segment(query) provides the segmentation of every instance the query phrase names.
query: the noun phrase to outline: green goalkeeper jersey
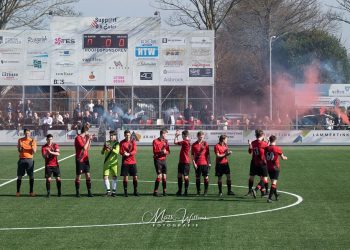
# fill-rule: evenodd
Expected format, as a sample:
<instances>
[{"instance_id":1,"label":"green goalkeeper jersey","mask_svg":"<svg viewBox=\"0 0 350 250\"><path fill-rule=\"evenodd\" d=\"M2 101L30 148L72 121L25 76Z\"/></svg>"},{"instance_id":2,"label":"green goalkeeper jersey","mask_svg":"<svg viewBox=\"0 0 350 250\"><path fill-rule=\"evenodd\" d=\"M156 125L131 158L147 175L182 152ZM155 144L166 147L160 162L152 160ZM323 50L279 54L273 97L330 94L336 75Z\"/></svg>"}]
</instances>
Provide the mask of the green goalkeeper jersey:
<instances>
[{"instance_id":1,"label":"green goalkeeper jersey","mask_svg":"<svg viewBox=\"0 0 350 250\"><path fill-rule=\"evenodd\" d=\"M120 147L118 142L112 141L111 142L110 140L106 142L106 145L110 147L113 150L109 151L108 151L106 147L103 148L102 152L104 155L104 168L107 169L117 166L118 162L118 160L117 155L118 157Z\"/></svg>"}]
</instances>

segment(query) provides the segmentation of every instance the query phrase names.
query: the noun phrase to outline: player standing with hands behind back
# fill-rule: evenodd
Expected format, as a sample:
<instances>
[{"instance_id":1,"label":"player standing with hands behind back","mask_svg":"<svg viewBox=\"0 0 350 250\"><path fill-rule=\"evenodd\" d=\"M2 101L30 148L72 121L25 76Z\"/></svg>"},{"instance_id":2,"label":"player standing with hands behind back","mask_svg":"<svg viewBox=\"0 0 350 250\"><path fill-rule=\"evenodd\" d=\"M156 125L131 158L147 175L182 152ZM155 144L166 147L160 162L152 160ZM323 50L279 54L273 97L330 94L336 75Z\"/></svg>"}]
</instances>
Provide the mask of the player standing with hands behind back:
<instances>
[{"instance_id":1,"label":"player standing with hands behind back","mask_svg":"<svg viewBox=\"0 0 350 250\"><path fill-rule=\"evenodd\" d=\"M182 141L179 141L178 138L180 136L180 132L177 130L175 135L174 142L175 145L180 145L181 147L178 166L178 190L176 194L177 196L181 196L182 194L182 190L183 180L184 178L185 186L185 190L184 195L186 196L188 195L189 179L190 163L190 159L189 155L191 146L189 136L189 131L187 130L182 131Z\"/></svg>"},{"instance_id":2,"label":"player standing with hands behind back","mask_svg":"<svg viewBox=\"0 0 350 250\"><path fill-rule=\"evenodd\" d=\"M91 145L91 143L94 137L94 135L89 134L88 131L90 127L90 123L85 123L81 130L81 134L76 136L75 140L76 162L76 177L75 181L76 193L76 197L80 197L80 184L81 174L85 174L87 190L88 192L88 197L93 197L92 193L91 192L91 183L90 168L89 157L88 152Z\"/></svg>"},{"instance_id":3,"label":"player standing with hands behind back","mask_svg":"<svg viewBox=\"0 0 350 250\"><path fill-rule=\"evenodd\" d=\"M279 175L280 171L279 156L284 160L285 160L289 159L284 155L282 151L276 144L277 137L273 135L272 134L269 138L270 144L267 148L266 151L266 155L267 165L269 176L271 180L271 187L269 195L267 202L270 203L272 202L272 195L274 195L276 200L278 199L277 188L277 182Z\"/></svg>"},{"instance_id":4,"label":"player standing with hands behind back","mask_svg":"<svg viewBox=\"0 0 350 250\"><path fill-rule=\"evenodd\" d=\"M17 164L17 189L16 196L19 197L20 195L20 190L22 179L26 172L29 177L30 191L29 195L34 198L35 194L33 191L34 181L34 164L33 155L36 153L37 149L37 144L35 140L30 137L30 130L28 129L24 129L24 137L23 137L19 139L18 140L17 148L19 153L19 160Z\"/></svg>"}]
</instances>

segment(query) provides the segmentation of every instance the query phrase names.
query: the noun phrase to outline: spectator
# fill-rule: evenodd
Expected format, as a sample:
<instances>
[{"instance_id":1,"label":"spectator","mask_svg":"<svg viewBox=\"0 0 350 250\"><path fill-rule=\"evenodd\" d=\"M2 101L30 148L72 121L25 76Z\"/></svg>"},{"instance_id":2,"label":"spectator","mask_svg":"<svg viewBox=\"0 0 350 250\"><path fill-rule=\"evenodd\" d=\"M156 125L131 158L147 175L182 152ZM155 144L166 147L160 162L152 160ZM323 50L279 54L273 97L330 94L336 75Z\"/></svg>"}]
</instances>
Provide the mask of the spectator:
<instances>
[{"instance_id":1,"label":"spectator","mask_svg":"<svg viewBox=\"0 0 350 250\"><path fill-rule=\"evenodd\" d=\"M11 116L14 111L12 107L12 103L10 102L9 101L7 108L6 109L7 115L11 114Z\"/></svg>"},{"instance_id":2,"label":"spectator","mask_svg":"<svg viewBox=\"0 0 350 250\"><path fill-rule=\"evenodd\" d=\"M17 105L16 110L17 114L21 112L24 112L24 105L23 100L20 100L18 104Z\"/></svg>"},{"instance_id":3,"label":"spectator","mask_svg":"<svg viewBox=\"0 0 350 250\"><path fill-rule=\"evenodd\" d=\"M184 119L187 121L189 121L191 116L195 115L194 114L194 111L192 105L192 103L189 103L188 106L184 111Z\"/></svg>"},{"instance_id":4,"label":"spectator","mask_svg":"<svg viewBox=\"0 0 350 250\"><path fill-rule=\"evenodd\" d=\"M0 111L0 129L4 129L5 125L5 123L4 125L5 120L3 116L2 111Z\"/></svg>"},{"instance_id":5,"label":"spectator","mask_svg":"<svg viewBox=\"0 0 350 250\"><path fill-rule=\"evenodd\" d=\"M104 113L104 108L101 102L101 100L98 100L97 104L95 106L94 104L93 111L93 112L97 112L99 117L102 117Z\"/></svg>"},{"instance_id":6,"label":"spectator","mask_svg":"<svg viewBox=\"0 0 350 250\"><path fill-rule=\"evenodd\" d=\"M63 123L67 125L66 129L69 130L69 125L71 122L70 118L70 114L68 112L64 114L63 117Z\"/></svg>"},{"instance_id":7,"label":"spectator","mask_svg":"<svg viewBox=\"0 0 350 250\"><path fill-rule=\"evenodd\" d=\"M243 117L243 128L244 130L248 130L249 129L250 121L246 115L244 116Z\"/></svg>"},{"instance_id":8,"label":"spectator","mask_svg":"<svg viewBox=\"0 0 350 250\"><path fill-rule=\"evenodd\" d=\"M81 110L80 103L77 103L76 107L73 112L73 119L74 121L78 121L79 119L79 115L81 112Z\"/></svg>"},{"instance_id":9,"label":"spectator","mask_svg":"<svg viewBox=\"0 0 350 250\"><path fill-rule=\"evenodd\" d=\"M54 123L56 125L64 125L64 123L62 115L58 112L57 111L55 116Z\"/></svg>"},{"instance_id":10,"label":"spectator","mask_svg":"<svg viewBox=\"0 0 350 250\"><path fill-rule=\"evenodd\" d=\"M31 100L27 100L27 101L24 107L25 116L26 118L30 118L31 120L33 113L33 106Z\"/></svg>"},{"instance_id":11,"label":"spectator","mask_svg":"<svg viewBox=\"0 0 350 250\"><path fill-rule=\"evenodd\" d=\"M222 116L222 118L220 122L220 123L222 130L227 130L228 128L228 120L224 117L226 116Z\"/></svg>"},{"instance_id":12,"label":"spectator","mask_svg":"<svg viewBox=\"0 0 350 250\"><path fill-rule=\"evenodd\" d=\"M42 130L43 128L43 135L46 136L48 132L48 131L51 127L52 129L53 119L51 116L50 112L47 112L46 116L43 119Z\"/></svg>"},{"instance_id":13,"label":"spectator","mask_svg":"<svg viewBox=\"0 0 350 250\"><path fill-rule=\"evenodd\" d=\"M91 124L92 122L92 117L90 113L90 111L86 110L83 117L82 118L82 122L84 126L87 122L88 123Z\"/></svg>"},{"instance_id":14,"label":"spectator","mask_svg":"<svg viewBox=\"0 0 350 250\"><path fill-rule=\"evenodd\" d=\"M190 130L195 130L195 121L193 116L192 115L189 119L188 123L187 124L187 129Z\"/></svg>"},{"instance_id":15,"label":"spectator","mask_svg":"<svg viewBox=\"0 0 350 250\"><path fill-rule=\"evenodd\" d=\"M201 109L199 114L199 118L204 125L208 125L209 124L210 116L211 112L209 110L207 105L203 105L205 106Z\"/></svg>"},{"instance_id":16,"label":"spectator","mask_svg":"<svg viewBox=\"0 0 350 250\"><path fill-rule=\"evenodd\" d=\"M24 122L24 117L22 112L19 112L16 119L15 125L18 135L19 133L22 129Z\"/></svg>"},{"instance_id":17,"label":"spectator","mask_svg":"<svg viewBox=\"0 0 350 250\"><path fill-rule=\"evenodd\" d=\"M209 129L212 130L217 130L218 128L217 123L218 125L216 118L215 120L215 116L213 115L211 115L209 121Z\"/></svg>"},{"instance_id":18,"label":"spectator","mask_svg":"<svg viewBox=\"0 0 350 250\"><path fill-rule=\"evenodd\" d=\"M168 118L167 124L171 125L169 126L170 130L174 130L175 128L175 122L176 122L174 113L172 110Z\"/></svg>"},{"instance_id":19,"label":"spectator","mask_svg":"<svg viewBox=\"0 0 350 250\"><path fill-rule=\"evenodd\" d=\"M12 118L12 114L11 112L9 113L8 114L4 123L6 128L7 129L11 130L14 129L14 123Z\"/></svg>"},{"instance_id":20,"label":"spectator","mask_svg":"<svg viewBox=\"0 0 350 250\"><path fill-rule=\"evenodd\" d=\"M85 110L89 111L91 115L92 112L93 114L94 106L95 106L92 99L91 98L90 103L87 104L85 108Z\"/></svg>"},{"instance_id":21,"label":"spectator","mask_svg":"<svg viewBox=\"0 0 350 250\"><path fill-rule=\"evenodd\" d=\"M34 127L34 129L35 135L39 135L40 133L39 134L40 119L37 113L35 112L34 111L32 119L32 123Z\"/></svg>"},{"instance_id":22,"label":"spectator","mask_svg":"<svg viewBox=\"0 0 350 250\"><path fill-rule=\"evenodd\" d=\"M131 124L132 121L134 116L133 117L132 110L130 109L128 109L128 112L124 114L123 118L121 119L123 119L123 123L127 124Z\"/></svg>"},{"instance_id":23,"label":"spectator","mask_svg":"<svg viewBox=\"0 0 350 250\"><path fill-rule=\"evenodd\" d=\"M92 116L92 120L91 124L95 125L96 126L100 125L101 118L99 117L97 112L94 112Z\"/></svg>"}]
</instances>

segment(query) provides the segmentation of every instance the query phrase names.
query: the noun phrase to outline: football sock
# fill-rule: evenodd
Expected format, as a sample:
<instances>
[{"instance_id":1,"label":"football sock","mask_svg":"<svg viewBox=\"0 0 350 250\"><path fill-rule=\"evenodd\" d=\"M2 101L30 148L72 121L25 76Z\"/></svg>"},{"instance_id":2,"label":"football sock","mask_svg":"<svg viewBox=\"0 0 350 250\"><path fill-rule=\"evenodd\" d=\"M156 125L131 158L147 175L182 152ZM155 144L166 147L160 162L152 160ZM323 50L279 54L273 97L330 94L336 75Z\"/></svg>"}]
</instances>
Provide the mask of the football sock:
<instances>
[{"instance_id":1,"label":"football sock","mask_svg":"<svg viewBox=\"0 0 350 250\"><path fill-rule=\"evenodd\" d=\"M79 179L75 179L75 184L76 192L79 193L80 185L80 180Z\"/></svg>"},{"instance_id":2,"label":"football sock","mask_svg":"<svg viewBox=\"0 0 350 250\"><path fill-rule=\"evenodd\" d=\"M137 192L138 180L134 178L133 181L134 192Z\"/></svg>"},{"instance_id":3,"label":"football sock","mask_svg":"<svg viewBox=\"0 0 350 250\"><path fill-rule=\"evenodd\" d=\"M208 179L204 179L204 183L205 191L206 193L208 191L209 181Z\"/></svg>"},{"instance_id":4,"label":"football sock","mask_svg":"<svg viewBox=\"0 0 350 250\"><path fill-rule=\"evenodd\" d=\"M189 186L189 179L185 179L185 191L187 191Z\"/></svg>"},{"instance_id":5,"label":"football sock","mask_svg":"<svg viewBox=\"0 0 350 250\"><path fill-rule=\"evenodd\" d=\"M166 183L166 179L164 177L162 180L163 192L166 192L166 185L167 187Z\"/></svg>"},{"instance_id":6,"label":"football sock","mask_svg":"<svg viewBox=\"0 0 350 250\"><path fill-rule=\"evenodd\" d=\"M86 186L88 191L91 190L91 179L89 178L87 179L86 180Z\"/></svg>"},{"instance_id":7,"label":"football sock","mask_svg":"<svg viewBox=\"0 0 350 250\"><path fill-rule=\"evenodd\" d=\"M104 179L104 185L107 192L111 191L110 190L110 183L108 179Z\"/></svg>"},{"instance_id":8,"label":"football sock","mask_svg":"<svg viewBox=\"0 0 350 250\"><path fill-rule=\"evenodd\" d=\"M218 181L219 194L220 193L222 193L222 181Z\"/></svg>"},{"instance_id":9,"label":"football sock","mask_svg":"<svg viewBox=\"0 0 350 250\"><path fill-rule=\"evenodd\" d=\"M158 190L160 182L160 178L157 177L155 181L155 183L154 192L158 192Z\"/></svg>"},{"instance_id":10,"label":"football sock","mask_svg":"<svg viewBox=\"0 0 350 250\"><path fill-rule=\"evenodd\" d=\"M276 186L277 185L273 184L272 183L269 195L269 199L271 199L273 194L274 194L275 191L276 193Z\"/></svg>"},{"instance_id":11,"label":"football sock","mask_svg":"<svg viewBox=\"0 0 350 250\"><path fill-rule=\"evenodd\" d=\"M197 193L200 192L200 178L196 178L196 185Z\"/></svg>"},{"instance_id":12,"label":"football sock","mask_svg":"<svg viewBox=\"0 0 350 250\"><path fill-rule=\"evenodd\" d=\"M257 192L257 190L261 190L263 185L263 180L260 180L258 184L255 189Z\"/></svg>"},{"instance_id":13,"label":"football sock","mask_svg":"<svg viewBox=\"0 0 350 250\"><path fill-rule=\"evenodd\" d=\"M112 183L112 188L113 192L115 192L117 188L117 178L113 178Z\"/></svg>"},{"instance_id":14,"label":"football sock","mask_svg":"<svg viewBox=\"0 0 350 250\"><path fill-rule=\"evenodd\" d=\"M228 192L231 192L231 180L227 180L227 184Z\"/></svg>"},{"instance_id":15,"label":"football sock","mask_svg":"<svg viewBox=\"0 0 350 250\"><path fill-rule=\"evenodd\" d=\"M254 183L253 180L249 179L248 183L249 189L250 190L252 190L253 184Z\"/></svg>"},{"instance_id":16,"label":"football sock","mask_svg":"<svg viewBox=\"0 0 350 250\"><path fill-rule=\"evenodd\" d=\"M182 177L178 177L178 190L181 194L182 190L183 181Z\"/></svg>"},{"instance_id":17,"label":"football sock","mask_svg":"<svg viewBox=\"0 0 350 250\"><path fill-rule=\"evenodd\" d=\"M34 178L31 178L30 181L30 193L33 193L34 182Z\"/></svg>"},{"instance_id":18,"label":"football sock","mask_svg":"<svg viewBox=\"0 0 350 250\"><path fill-rule=\"evenodd\" d=\"M50 180L46 179L46 187L47 193L50 193Z\"/></svg>"},{"instance_id":19,"label":"football sock","mask_svg":"<svg viewBox=\"0 0 350 250\"><path fill-rule=\"evenodd\" d=\"M17 179L17 191L19 194L21 185L22 180L21 179Z\"/></svg>"},{"instance_id":20,"label":"football sock","mask_svg":"<svg viewBox=\"0 0 350 250\"><path fill-rule=\"evenodd\" d=\"M268 192L268 180L264 180L264 183L265 191Z\"/></svg>"},{"instance_id":21,"label":"football sock","mask_svg":"<svg viewBox=\"0 0 350 250\"><path fill-rule=\"evenodd\" d=\"M128 183L128 181L124 180L123 183L124 193L127 193Z\"/></svg>"},{"instance_id":22,"label":"football sock","mask_svg":"<svg viewBox=\"0 0 350 250\"><path fill-rule=\"evenodd\" d=\"M58 194L61 194L61 180L56 180L56 184L58 192Z\"/></svg>"}]
</instances>

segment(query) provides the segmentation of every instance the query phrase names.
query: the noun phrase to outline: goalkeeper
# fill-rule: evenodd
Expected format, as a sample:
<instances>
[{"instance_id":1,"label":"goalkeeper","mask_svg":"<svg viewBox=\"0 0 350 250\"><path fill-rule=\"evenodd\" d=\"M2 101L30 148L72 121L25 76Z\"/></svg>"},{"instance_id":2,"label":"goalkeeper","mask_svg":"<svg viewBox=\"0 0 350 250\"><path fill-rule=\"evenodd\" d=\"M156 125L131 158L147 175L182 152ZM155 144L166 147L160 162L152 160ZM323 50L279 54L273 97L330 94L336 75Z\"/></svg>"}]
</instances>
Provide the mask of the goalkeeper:
<instances>
[{"instance_id":1,"label":"goalkeeper","mask_svg":"<svg viewBox=\"0 0 350 250\"><path fill-rule=\"evenodd\" d=\"M110 140L106 141L103 147L101 152L104 156L104 162L103 173L104 183L106 191L106 196L110 196L114 197L116 196L117 182L117 177L118 159L117 157L119 153L119 143L117 139L117 133L114 131L110 131ZM112 176L112 190L111 192L110 186L109 175L111 174Z\"/></svg>"}]
</instances>

